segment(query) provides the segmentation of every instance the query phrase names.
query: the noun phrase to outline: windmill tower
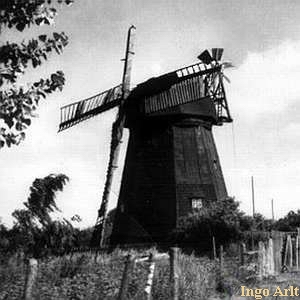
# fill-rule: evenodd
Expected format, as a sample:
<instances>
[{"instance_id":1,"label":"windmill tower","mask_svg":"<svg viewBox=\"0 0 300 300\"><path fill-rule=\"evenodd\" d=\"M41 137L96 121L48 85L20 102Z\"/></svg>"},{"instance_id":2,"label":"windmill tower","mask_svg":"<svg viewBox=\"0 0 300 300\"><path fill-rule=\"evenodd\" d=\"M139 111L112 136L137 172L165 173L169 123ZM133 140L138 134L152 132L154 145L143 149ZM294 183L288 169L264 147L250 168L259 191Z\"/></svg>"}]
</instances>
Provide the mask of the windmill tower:
<instances>
[{"instance_id":1,"label":"windmill tower","mask_svg":"<svg viewBox=\"0 0 300 300\"><path fill-rule=\"evenodd\" d=\"M68 128L86 119L117 106L119 110L112 128L111 150L106 182L93 237L95 244L103 246L105 242L104 237L108 201L113 172L116 167L122 134L124 125L130 133L122 180L111 239L112 244L155 242L163 242L169 232L178 225L179 218L199 208L208 201L216 201L227 197L227 192L212 132L212 127L221 125L226 122L232 122L225 94L223 69L230 66L228 63L221 63L223 49L212 49L212 55L206 50L198 56L200 62L148 80L130 91L130 74L133 51L133 27L130 27L128 35L122 84L109 90L87 99L66 106L61 109L60 131Z\"/></svg>"}]
</instances>

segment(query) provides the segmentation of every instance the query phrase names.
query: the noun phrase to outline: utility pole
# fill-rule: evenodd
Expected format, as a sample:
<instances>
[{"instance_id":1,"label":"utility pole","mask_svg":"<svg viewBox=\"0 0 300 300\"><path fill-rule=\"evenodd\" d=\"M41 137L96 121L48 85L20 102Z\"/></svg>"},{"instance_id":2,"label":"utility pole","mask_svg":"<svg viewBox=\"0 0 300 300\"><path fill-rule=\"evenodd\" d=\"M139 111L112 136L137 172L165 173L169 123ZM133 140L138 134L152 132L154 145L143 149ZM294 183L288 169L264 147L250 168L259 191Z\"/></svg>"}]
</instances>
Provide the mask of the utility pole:
<instances>
[{"instance_id":1,"label":"utility pole","mask_svg":"<svg viewBox=\"0 0 300 300\"><path fill-rule=\"evenodd\" d=\"M254 187L254 179L252 175L251 178L251 182L252 198L252 202L253 216L254 218L255 212L255 202Z\"/></svg>"},{"instance_id":2,"label":"utility pole","mask_svg":"<svg viewBox=\"0 0 300 300\"><path fill-rule=\"evenodd\" d=\"M253 233L253 229L256 230L256 223L254 218L255 214L255 205L254 188L254 179L252 175L251 178L251 182L252 198L252 205L253 213L252 211L253 215L253 226L251 230L251 245L253 251L254 249L254 242Z\"/></svg>"},{"instance_id":3,"label":"utility pole","mask_svg":"<svg viewBox=\"0 0 300 300\"><path fill-rule=\"evenodd\" d=\"M272 220L274 223L274 203L272 202L274 202L272 198L271 203L272 216Z\"/></svg>"}]
</instances>

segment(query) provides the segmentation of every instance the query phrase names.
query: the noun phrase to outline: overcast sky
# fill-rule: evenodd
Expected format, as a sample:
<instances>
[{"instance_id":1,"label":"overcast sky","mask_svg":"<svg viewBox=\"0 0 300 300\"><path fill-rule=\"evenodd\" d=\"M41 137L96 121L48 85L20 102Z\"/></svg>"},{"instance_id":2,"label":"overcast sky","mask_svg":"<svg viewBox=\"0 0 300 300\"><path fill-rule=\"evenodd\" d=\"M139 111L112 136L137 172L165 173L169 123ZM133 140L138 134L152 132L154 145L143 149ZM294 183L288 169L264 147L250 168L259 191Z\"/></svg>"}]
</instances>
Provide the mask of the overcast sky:
<instances>
[{"instance_id":1,"label":"overcast sky","mask_svg":"<svg viewBox=\"0 0 300 300\"><path fill-rule=\"evenodd\" d=\"M267 217L271 217L271 199L274 198L275 216L280 217L289 211L300 208L300 54L300 0L243 0L212 0L124 1L76 0L74 5L60 9L55 25L50 27L42 27L19 34L11 30L2 33L2 41L27 38L48 31L66 31L71 41L62 56L55 55L39 69L29 73L22 81L34 81L60 68L65 72L67 81L63 92L57 93L41 103L38 116L27 133L27 139L19 146L0 150L0 216L7 225L12 225L11 211L21 206L27 198L32 181L37 177L44 177L51 173L64 173L71 179L64 191L58 195L58 205L66 216L78 214L83 218L83 226L94 224L102 195L108 158L110 131L115 111L105 113L58 134L60 106L85 98L120 83L122 75L122 64L120 60L124 55L127 30L132 23L136 26L136 44L132 80L134 85L149 78L195 62L198 54L206 48L225 47L224 59L232 61L237 68L227 71L232 83L226 86L228 99L234 123L213 129L229 194L241 202L241 207L246 213L251 213L251 174L255 179L256 210ZM109 207L116 204L122 168L119 169ZM125 144L120 157L124 158Z\"/></svg>"}]
</instances>

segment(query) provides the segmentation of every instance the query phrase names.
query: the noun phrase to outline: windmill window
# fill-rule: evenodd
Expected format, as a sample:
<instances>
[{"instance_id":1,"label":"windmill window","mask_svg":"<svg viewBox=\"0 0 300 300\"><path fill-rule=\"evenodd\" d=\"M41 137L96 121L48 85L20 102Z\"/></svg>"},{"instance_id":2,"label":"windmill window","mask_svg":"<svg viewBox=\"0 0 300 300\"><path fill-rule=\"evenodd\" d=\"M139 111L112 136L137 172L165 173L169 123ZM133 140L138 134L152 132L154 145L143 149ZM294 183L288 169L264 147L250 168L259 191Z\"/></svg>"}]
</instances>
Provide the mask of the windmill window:
<instances>
[{"instance_id":1,"label":"windmill window","mask_svg":"<svg viewBox=\"0 0 300 300\"><path fill-rule=\"evenodd\" d=\"M200 198L193 198L191 199L192 209L195 210L201 210L203 206L202 199Z\"/></svg>"}]
</instances>

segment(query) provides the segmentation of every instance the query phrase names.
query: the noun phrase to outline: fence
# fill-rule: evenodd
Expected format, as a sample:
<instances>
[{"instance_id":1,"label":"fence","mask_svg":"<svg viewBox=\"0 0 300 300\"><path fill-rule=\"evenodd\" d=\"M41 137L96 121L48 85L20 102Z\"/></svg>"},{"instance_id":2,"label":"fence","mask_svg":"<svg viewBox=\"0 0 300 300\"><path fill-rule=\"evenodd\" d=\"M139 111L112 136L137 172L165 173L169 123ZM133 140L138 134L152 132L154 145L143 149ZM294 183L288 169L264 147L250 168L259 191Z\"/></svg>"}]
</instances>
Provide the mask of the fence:
<instances>
[{"instance_id":1,"label":"fence","mask_svg":"<svg viewBox=\"0 0 300 300\"><path fill-rule=\"evenodd\" d=\"M134 268L136 263L141 263L148 262L149 266L147 280L144 290L144 295L141 295L141 298L144 299L151 300L151 292L153 281L155 265L155 261L159 259L164 259L170 257L170 271L171 269L170 275L171 291L172 299L178 300L178 280L177 263L178 248L172 248L169 256L167 253L163 254L158 254L154 255L150 252L149 256L143 257L133 257L130 253L127 257L121 283L121 286L119 292L118 300L127 300L127 293L129 285L130 279L130 275Z\"/></svg>"},{"instance_id":2,"label":"fence","mask_svg":"<svg viewBox=\"0 0 300 300\"><path fill-rule=\"evenodd\" d=\"M129 251L126 255L123 251L122 258L118 253L117 255L119 264L118 267L118 279L114 284L114 288L117 292L114 297L114 299L123 300L131 298L128 296L132 294L133 283L137 274L141 274L140 270L143 270L143 276L139 282L137 293L135 293L134 299L142 299L151 300L155 269L161 267L162 265L168 268L167 274L168 284L163 286L168 288L168 299L173 299L178 300L179 298L180 279L183 274L180 268L182 262L179 248L173 247L166 253L160 253L150 250L147 255L143 255ZM35 298L34 295L38 290L36 285L40 279L39 273L43 267L41 263L38 264L36 259L30 259L29 263L27 264L26 281L23 299L31 299ZM88 255L90 263L96 266L104 266L105 262L109 256L109 254L100 255L96 252L83 254L79 253L71 255L71 254L66 257L56 258L56 260L62 259L65 263L69 259L72 266L76 265L75 261L82 256ZM160 278L156 272L157 276L156 281ZM205 274L205 272L200 272L200 274ZM166 269L163 270L165 273Z\"/></svg>"},{"instance_id":3,"label":"fence","mask_svg":"<svg viewBox=\"0 0 300 300\"><path fill-rule=\"evenodd\" d=\"M299 234L300 230L298 228L297 232L286 232L272 231L269 239L265 242L260 241L258 245L258 249L256 250L247 251L246 246L244 243L241 244L240 249L240 257L241 265L245 265L247 261L252 257L256 257L256 268L257 274L259 278L279 274L280 272L291 271L299 271L299 240L300 236Z\"/></svg>"},{"instance_id":4,"label":"fence","mask_svg":"<svg viewBox=\"0 0 300 300\"><path fill-rule=\"evenodd\" d=\"M166 278L168 281L167 287L170 291L171 299L178 299L178 292L182 274L178 265L178 253L179 249L175 247L169 249L169 253L156 253L147 251L148 254L142 256L137 252L133 254L132 250L127 251L125 258L123 251L122 257L118 256L119 260L119 280L114 287L118 292L118 300L124 300L130 289L134 280L132 277L137 267L142 265L146 275L140 280L139 293L139 299L145 299L150 300L154 278L154 273L157 267L159 269L158 262L166 265L168 269ZM295 271L299 270L299 232L286 233L273 231L267 241L258 243L258 249L249 251L244 243L240 245L240 265L245 266L252 258L255 262L256 274L259 278L275 275L283 271ZM35 260L31 259L27 265L26 280L24 299L32 299L31 293L40 267ZM76 252L72 252L66 255L70 258L70 264L72 264L72 257L80 256L81 251L85 253L90 253L91 258L89 261L91 265L98 265L108 259L109 255L107 252L100 249L92 249L88 252L84 249L76 249ZM221 273L229 266L224 266L224 253L223 246L216 247L216 242L214 238L212 240L212 255L216 263L218 254L219 269Z\"/></svg>"}]
</instances>

